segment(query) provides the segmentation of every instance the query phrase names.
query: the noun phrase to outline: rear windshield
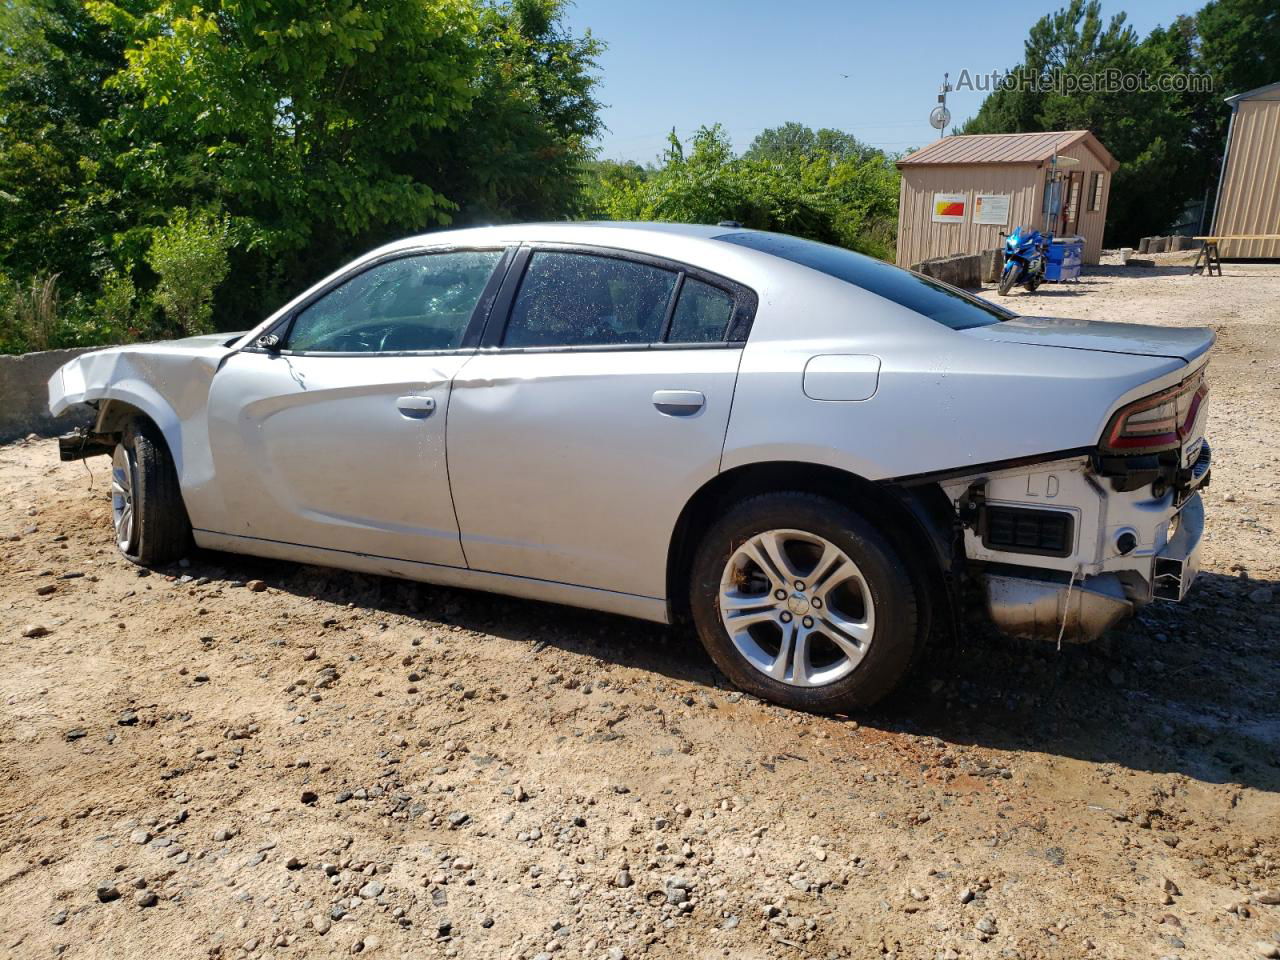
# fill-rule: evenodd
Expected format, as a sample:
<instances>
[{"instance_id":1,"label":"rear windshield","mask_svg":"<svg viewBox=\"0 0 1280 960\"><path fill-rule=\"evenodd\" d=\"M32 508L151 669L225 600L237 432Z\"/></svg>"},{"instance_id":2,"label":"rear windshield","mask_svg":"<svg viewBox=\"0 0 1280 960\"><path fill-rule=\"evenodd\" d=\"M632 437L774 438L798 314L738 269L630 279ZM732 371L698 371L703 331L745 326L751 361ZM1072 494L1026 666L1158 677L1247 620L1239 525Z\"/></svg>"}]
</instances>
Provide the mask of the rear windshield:
<instances>
[{"instance_id":1,"label":"rear windshield","mask_svg":"<svg viewBox=\"0 0 1280 960\"><path fill-rule=\"evenodd\" d=\"M716 239L757 250L797 263L859 287L956 330L988 325L1012 318L1016 314L943 283L842 248L782 234L752 231L723 234Z\"/></svg>"}]
</instances>

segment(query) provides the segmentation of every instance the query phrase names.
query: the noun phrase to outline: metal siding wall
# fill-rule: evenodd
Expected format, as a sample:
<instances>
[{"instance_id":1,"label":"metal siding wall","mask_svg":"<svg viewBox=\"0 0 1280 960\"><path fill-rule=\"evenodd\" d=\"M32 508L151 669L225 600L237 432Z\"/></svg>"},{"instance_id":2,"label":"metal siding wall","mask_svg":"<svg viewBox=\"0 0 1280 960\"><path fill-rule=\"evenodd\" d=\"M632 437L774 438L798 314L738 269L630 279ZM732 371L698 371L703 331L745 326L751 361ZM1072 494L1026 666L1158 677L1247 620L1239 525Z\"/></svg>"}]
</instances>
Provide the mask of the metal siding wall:
<instances>
[{"instance_id":1,"label":"metal siding wall","mask_svg":"<svg viewBox=\"0 0 1280 960\"><path fill-rule=\"evenodd\" d=\"M1112 173L1108 171L1102 162L1082 141L1070 149L1062 152L1061 156L1068 156L1081 160L1080 164L1067 168L1059 168L1071 172L1081 171L1083 177L1080 202L1081 206L1077 230L1085 239L1083 258L1085 264L1098 264L1101 255L1106 211L1111 184ZM1104 190L1100 211L1088 211L1092 176L1096 171L1104 174Z\"/></svg>"},{"instance_id":2,"label":"metal siding wall","mask_svg":"<svg viewBox=\"0 0 1280 960\"><path fill-rule=\"evenodd\" d=\"M912 226L915 222L912 206L916 193L908 187L908 173L904 171L901 175L900 182L900 194L897 241L895 246L896 264L901 267L908 265L910 261L905 259L907 246L911 241L913 231Z\"/></svg>"},{"instance_id":3,"label":"metal siding wall","mask_svg":"<svg viewBox=\"0 0 1280 960\"><path fill-rule=\"evenodd\" d=\"M1280 100L1242 100L1239 104L1230 146L1219 211L1214 232L1220 235L1241 234L1280 234ZM1222 256L1248 258L1280 258L1280 241L1237 241L1222 243Z\"/></svg>"},{"instance_id":4,"label":"metal siding wall","mask_svg":"<svg viewBox=\"0 0 1280 960\"><path fill-rule=\"evenodd\" d=\"M906 266L928 259L956 254L969 254L1000 247L1002 243L999 232L1021 224L1041 225L1040 190L1043 171L1033 164L949 164L936 166L902 167L897 256L897 265ZM978 194L1010 194L1010 217L1007 226L972 224L974 196ZM964 193L967 198L966 220L962 223L933 223L932 218L933 193Z\"/></svg>"}]
</instances>

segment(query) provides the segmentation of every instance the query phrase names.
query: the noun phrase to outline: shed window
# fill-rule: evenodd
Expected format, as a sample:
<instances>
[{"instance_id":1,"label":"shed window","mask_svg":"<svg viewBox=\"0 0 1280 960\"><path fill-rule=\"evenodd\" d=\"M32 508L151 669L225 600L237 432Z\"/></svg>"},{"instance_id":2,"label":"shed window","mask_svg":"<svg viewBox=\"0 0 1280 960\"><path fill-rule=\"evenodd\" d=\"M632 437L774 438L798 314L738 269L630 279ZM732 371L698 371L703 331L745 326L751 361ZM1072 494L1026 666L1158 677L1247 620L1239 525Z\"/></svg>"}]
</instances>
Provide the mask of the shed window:
<instances>
[{"instance_id":1,"label":"shed window","mask_svg":"<svg viewBox=\"0 0 1280 960\"><path fill-rule=\"evenodd\" d=\"M1104 174L1100 172L1093 172L1090 190L1089 206L1088 207L1089 211L1100 211L1102 208L1102 204L1104 180Z\"/></svg>"}]
</instances>

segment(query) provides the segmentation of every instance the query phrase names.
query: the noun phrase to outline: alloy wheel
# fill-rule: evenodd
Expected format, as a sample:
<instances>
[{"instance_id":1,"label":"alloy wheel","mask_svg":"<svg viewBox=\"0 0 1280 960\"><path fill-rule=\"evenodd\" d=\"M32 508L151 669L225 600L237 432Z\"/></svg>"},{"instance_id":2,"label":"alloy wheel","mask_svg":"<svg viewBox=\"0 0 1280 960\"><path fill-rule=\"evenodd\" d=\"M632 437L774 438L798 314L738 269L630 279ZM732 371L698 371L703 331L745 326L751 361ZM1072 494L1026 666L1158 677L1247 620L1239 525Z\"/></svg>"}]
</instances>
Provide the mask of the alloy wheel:
<instances>
[{"instance_id":1,"label":"alloy wheel","mask_svg":"<svg viewBox=\"0 0 1280 960\"><path fill-rule=\"evenodd\" d=\"M137 470L133 452L124 443L116 444L112 460L111 492L113 524L119 549L127 555L136 548L136 502Z\"/></svg>"},{"instance_id":2,"label":"alloy wheel","mask_svg":"<svg viewBox=\"0 0 1280 960\"><path fill-rule=\"evenodd\" d=\"M778 528L752 536L732 553L724 567L719 594L720 618L738 652L755 669L778 682L801 687L820 687L837 681L851 673L864 658L875 634L875 605L862 572L843 550L821 536L800 530Z\"/></svg>"}]
</instances>

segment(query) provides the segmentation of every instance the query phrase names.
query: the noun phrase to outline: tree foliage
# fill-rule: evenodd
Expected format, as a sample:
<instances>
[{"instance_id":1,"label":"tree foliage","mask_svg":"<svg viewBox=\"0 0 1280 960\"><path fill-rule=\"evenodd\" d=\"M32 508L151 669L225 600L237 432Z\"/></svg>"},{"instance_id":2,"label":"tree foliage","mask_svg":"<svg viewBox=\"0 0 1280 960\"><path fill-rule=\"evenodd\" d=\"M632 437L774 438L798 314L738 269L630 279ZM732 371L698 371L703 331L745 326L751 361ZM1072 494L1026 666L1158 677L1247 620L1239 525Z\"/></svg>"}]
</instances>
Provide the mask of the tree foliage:
<instances>
[{"instance_id":1,"label":"tree foliage","mask_svg":"<svg viewBox=\"0 0 1280 960\"><path fill-rule=\"evenodd\" d=\"M1280 13L1273 0L1213 0L1192 16L1184 16L1140 39L1121 12L1104 21L1099 0L1073 0L1065 7L1043 17L1031 29L1022 60L1012 72L1035 77L1105 74L1160 76L1201 75L1212 79L1212 90L1162 89L1154 84L1140 90L1069 91L1059 86L1001 89L992 93L961 131L970 134L1082 129L1093 131L1121 164L1109 195L1107 242L1133 242L1140 234L1165 231L1188 202L1202 199L1217 181L1228 112L1221 98L1280 79Z\"/></svg>"},{"instance_id":2,"label":"tree foliage","mask_svg":"<svg viewBox=\"0 0 1280 960\"><path fill-rule=\"evenodd\" d=\"M581 167L601 126L594 94L597 40L565 29L563 0L7 0L0 5L0 268L20 288L33 276L58 274L64 303L77 305L79 337L117 323L123 273L134 286L135 310L144 315L162 282L154 267L153 236L183 222L180 210L221 210L230 220L230 264L237 281L217 287L212 323L223 329L245 327L358 251L398 235L479 220L570 216L581 210ZM145 315L129 327L147 328Z\"/></svg>"},{"instance_id":3,"label":"tree foliage","mask_svg":"<svg viewBox=\"0 0 1280 960\"><path fill-rule=\"evenodd\" d=\"M879 152L841 149L854 139L830 130L822 141L835 147L830 153L813 134L765 139L768 149L752 149L737 157L723 129L717 125L698 130L686 146L672 133L660 166L651 170L621 164L598 165L593 193L597 215L610 219L713 223L731 219L749 227L790 233L840 245L890 259L896 230L899 177L892 159ZM780 130L807 130L791 123Z\"/></svg>"},{"instance_id":4,"label":"tree foliage","mask_svg":"<svg viewBox=\"0 0 1280 960\"><path fill-rule=\"evenodd\" d=\"M156 275L155 301L176 328L189 335L208 333L211 328L212 300L214 291L226 276L229 268L227 253L231 238L230 218L207 212L193 214L180 208L174 211L166 225L155 230L146 256L147 262ZM113 301L128 291L112 289L108 284L104 290L105 307L115 306Z\"/></svg>"},{"instance_id":5,"label":"tree foliage","mask_svg":"<svg viewBox=\"0 0 1280 960\"><path fill-rule=\"evenodd\" d=\"M763 130L753 141L745 153L746 158L770 161L786 161L801 157L825 157L833 161L853 160L864 161L873 158L882 152L846 132L829 128L814 129L796 122L786 122L780 126Z\"/></svg>"}]
</instances>

